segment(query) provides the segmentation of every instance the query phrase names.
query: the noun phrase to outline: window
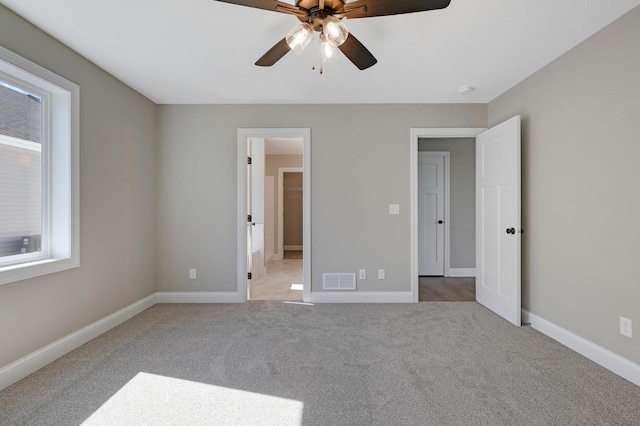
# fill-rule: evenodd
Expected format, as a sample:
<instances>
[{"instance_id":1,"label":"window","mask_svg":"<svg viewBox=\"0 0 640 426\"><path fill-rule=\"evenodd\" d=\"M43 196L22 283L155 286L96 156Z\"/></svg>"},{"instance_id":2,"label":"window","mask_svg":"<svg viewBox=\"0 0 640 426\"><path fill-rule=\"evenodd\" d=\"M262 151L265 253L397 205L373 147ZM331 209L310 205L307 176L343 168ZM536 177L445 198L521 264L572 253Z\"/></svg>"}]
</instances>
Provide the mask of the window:
<instances>
[{"instance_id":1,"label":"window","mask_svg":"<svg viewBox=\"0 0 640 426\"><path fill-rule=\"evenodd\" d=\"M42 256L42 234L49 235L44 226L48 223L43 201L48 198L46 183L43 179L43 167L42 144L47 141L43 136L43 98L37 95L10 85L5 80L9 80L0 74L0 260L3 264L23 262L27 258L37 258ZM28 253L36 253L29 256L21 256ZM49 246L45 237L45 248Z\"/></svg>"},{"instance_id":2,"label":"window","mask_svg":"<svg viewBox=\"0 0 640 426\"><path fill-rule=\"evenodd\" d=\"M79 91L78 86L5 49L0 46L0 284L51 273L79 266L78 169L78 113Z\"/></svg>"}]
</instances>

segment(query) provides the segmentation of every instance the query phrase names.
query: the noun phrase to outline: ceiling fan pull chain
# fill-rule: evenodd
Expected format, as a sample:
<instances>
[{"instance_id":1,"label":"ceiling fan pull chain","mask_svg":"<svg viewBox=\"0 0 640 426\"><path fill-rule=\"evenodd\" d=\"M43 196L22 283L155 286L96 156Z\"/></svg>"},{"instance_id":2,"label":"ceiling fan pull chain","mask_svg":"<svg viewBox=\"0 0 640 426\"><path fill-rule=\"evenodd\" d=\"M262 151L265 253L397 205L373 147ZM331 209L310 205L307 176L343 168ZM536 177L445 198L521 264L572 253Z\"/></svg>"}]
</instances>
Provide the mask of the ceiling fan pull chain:
<instances>
[{"instance_id":1,"label":"ceiling fan pull chain","mask_svg":"<svg viewBox=\"0 0 640 426\"><path fill-rule=\"evenodd\" d=\"M316 48L316 38L314 33L312 36L312 45L314 53L317 49ZM316 63L315 56L314 54L312 61L312 70L315 70L316 68Z\"/></svg>"}]
</instances>

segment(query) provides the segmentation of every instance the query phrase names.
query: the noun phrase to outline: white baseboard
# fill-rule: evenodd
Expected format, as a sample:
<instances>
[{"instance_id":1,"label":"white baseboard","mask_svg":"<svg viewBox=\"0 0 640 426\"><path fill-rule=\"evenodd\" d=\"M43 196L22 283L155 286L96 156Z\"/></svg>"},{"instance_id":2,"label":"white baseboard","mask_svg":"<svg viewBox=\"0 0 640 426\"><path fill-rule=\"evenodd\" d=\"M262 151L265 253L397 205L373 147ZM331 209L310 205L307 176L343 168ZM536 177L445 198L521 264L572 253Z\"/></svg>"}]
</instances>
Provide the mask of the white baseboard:
<instances>
[{"instance_id":1,"label":"white baseboard","mask_svg":"<svg viewBox=\"0 0 640 426\"><path fill-rule=\"evenodd\" d=\"M82 345L158 303L241 303L245 301L236 293L226 292L159 292L138 301L116 312L50 344L0 369L0 391L24 378Z\"/></svg>"},{"instance_id":2,"label":"white baseboard","mask_svg":"<svg viewBox=\"0 0 640 426\"><path fill-rule=\"evenodd\" d=\"M233 292L157 292L157 303L243 303L244 301L239 293Z\"/></svg>"},{"instance_id":3,"label":"white baseboard","mask_svg":"<svg viewBox=\"0 0 640 426\"><path fill-rule=\"evenodd\" d=\"M321 292L311 292L310 303L412 303L412 292L368 292L342 291L338 292L334 291L325 291Z\"/></svg>"},{"instance_id":4,"label":"white baseboard","mask_svg":"<svg viewBox=\"0 0 640 426\"><path fill-rule=\"evenodd\" d=\"M22 379L84 344L156 304L156 294L153 294L85 327L58 340L0 369L0 391Z\"/></svg>"},{"instance_id":5,"label":"white baseboard","mask_svg":"<svg viewBox=\"0 0 640 426\"><path fill-rule=\"evenodd\" d=\"M522 308L522 321L526 323L530 323L531 327L548 336L607 369L640 387L640 366L602 347L579 336Z\"/></svg>"},{"instance_id":6,"label":"white baseboard","mask_svg":"<svg viewBox=\"0 0 640 426\"><path fill-rule=\"evenodd\" d=\"M283 245L283 250L292 250L299 251L303 250L303 245L285 245L284 247Z\"/></svg>"},{"instance_id":7,"label":"white baseboard","mask_svg":"<svg viewBox=\"0 0 640 426\"><path fill-rule=\"evenodd\" d=\"M449 271L449 276L452 277L476 277L476 268L450 268Z\"/></svg>"}]
</instances>

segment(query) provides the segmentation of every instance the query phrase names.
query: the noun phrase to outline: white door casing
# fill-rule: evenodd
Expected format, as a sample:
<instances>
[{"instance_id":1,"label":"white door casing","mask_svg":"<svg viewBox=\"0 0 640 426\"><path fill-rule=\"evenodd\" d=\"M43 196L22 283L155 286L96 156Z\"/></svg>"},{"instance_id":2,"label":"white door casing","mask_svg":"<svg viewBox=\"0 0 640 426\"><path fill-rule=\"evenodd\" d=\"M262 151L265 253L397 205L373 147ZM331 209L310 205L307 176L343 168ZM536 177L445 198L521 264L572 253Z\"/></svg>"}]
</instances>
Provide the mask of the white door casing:
<instances>
[{"instance_id":1,"label":"white door casing","mask_svg":"<svg viewBox=\"0 0 640 426\"><path fill-rule=\"evenodd\" d=\"M418 227L419 231L418 242L419 259L418 263L419 275L445 276L445 264L444 260L445 246L444 236L445 232L445 158L449 159L447 153L440 153L420 152L418 156Z\"/></svg>"},{"instance_id":2,"label":"white door casing","mask_svg":"<svg viewBox=\"0 0 640 426\"><path fill-rule=\"evenodd\" d=\"M477 301L517 326L521 325L521 176L520 135L520 116L516 116L478 135L476 139L476 297Z\"/></svg>"}]
</instances>

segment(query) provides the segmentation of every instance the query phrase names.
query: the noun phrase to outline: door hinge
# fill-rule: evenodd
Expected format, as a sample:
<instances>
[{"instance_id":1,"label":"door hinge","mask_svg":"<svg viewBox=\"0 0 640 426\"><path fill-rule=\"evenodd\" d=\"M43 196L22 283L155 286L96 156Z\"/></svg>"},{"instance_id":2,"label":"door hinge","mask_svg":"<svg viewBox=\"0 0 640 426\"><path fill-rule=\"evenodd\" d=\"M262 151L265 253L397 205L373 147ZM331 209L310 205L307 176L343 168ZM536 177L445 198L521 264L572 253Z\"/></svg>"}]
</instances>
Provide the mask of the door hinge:
<instances>
[{"instance_id":1,"label":"door hinge","mask_svg":"<svg viewBox=\"0 0 640 426\"><path fill-rule=\"evenodd\" d=\"M252 215L248 215L248 220L247 218L248 222L252 222Z\"/></svg>"},{"instance_id":2,"label":"door hinge","mask_svg":"<svg viewBox=\"0 0 640 426\"><path fill-rule=\"evenodd\" d=\"M252 158L250 157L248 157L248 161L247 164L250 165L252 164Z\"/></svg>"},{"instance_id":3,"label":"door hinge","mask_svg":"<svg viewBox=\"0 0 640 426\"><path fill-rule=\"evenodd\" d=\"M248 278L249 280L252 279L252 274L250 271L248 274Z\"/></svg>"}]
</instances>

